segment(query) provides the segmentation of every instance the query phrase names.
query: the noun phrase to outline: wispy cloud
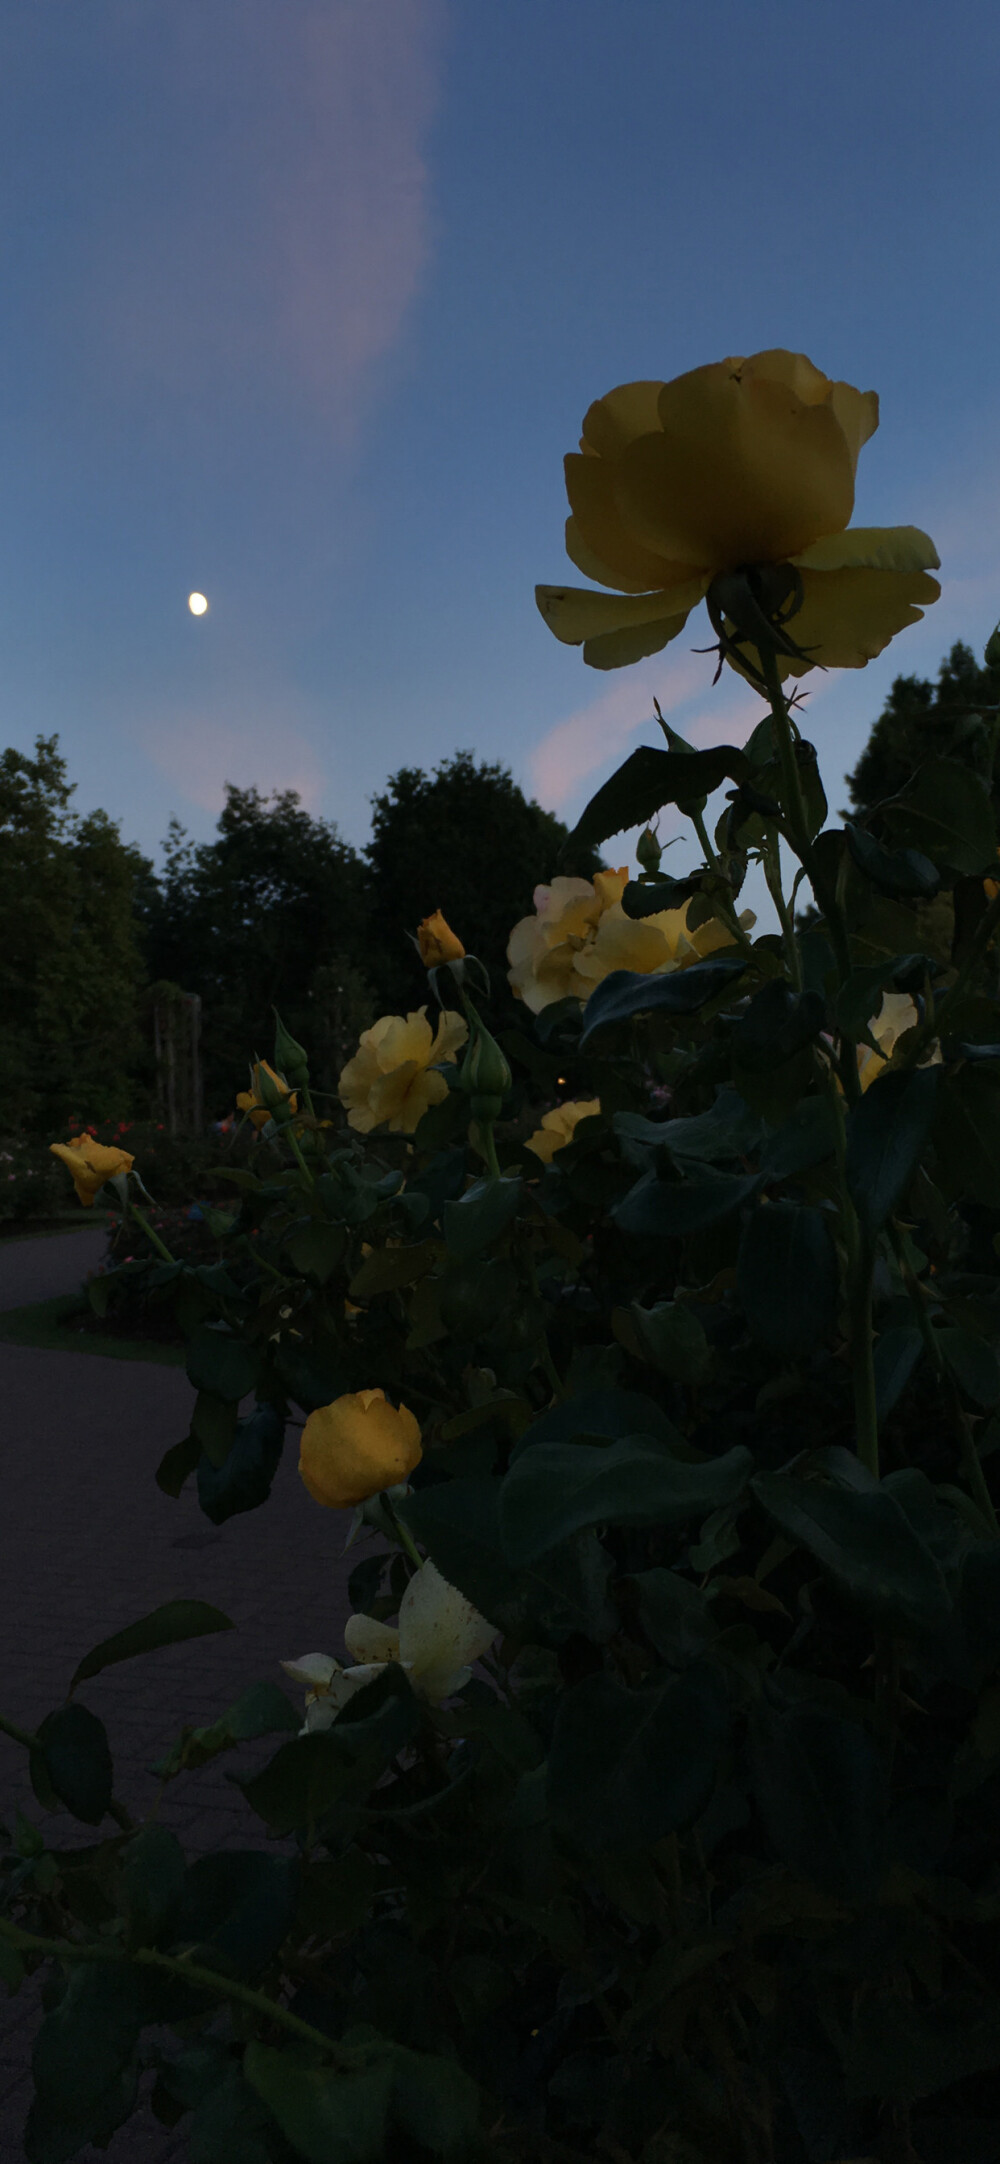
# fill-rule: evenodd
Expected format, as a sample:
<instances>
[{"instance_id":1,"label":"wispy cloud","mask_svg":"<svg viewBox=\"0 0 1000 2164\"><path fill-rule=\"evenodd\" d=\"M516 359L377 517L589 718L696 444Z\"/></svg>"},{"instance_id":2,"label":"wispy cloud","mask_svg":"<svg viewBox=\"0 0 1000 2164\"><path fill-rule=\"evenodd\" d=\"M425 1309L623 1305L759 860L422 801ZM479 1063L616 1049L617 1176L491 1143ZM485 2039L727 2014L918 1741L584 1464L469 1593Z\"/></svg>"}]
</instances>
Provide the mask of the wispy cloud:
<instances>
[{"instance_id":1,"label":"wispy cloud","mask_svg":"<svg viewBox=\"0 0 1000 2164\"><path fill-rule=\"evenodd\" d=\"M743 743L760 717L760 703L753 691L726 671L718 687L712 688L712 656L681 651L622 672L607 688L549 730L530 755L531 787L542 802L566 816L580 808L584 783L598 784L633 747L628 740L643 730L645 741L661 742L653 711L653 698L685 737L696 744L721 741Z\"/></svg>"},{"instance_id":2,"label":"wispy cloud","mask_svg":"<svg viewBox=\"0 0 1000 2164\"><path fill-rule=\"evenodd\" d=\"M188 804L216 815L223 807L227 782L243 788L255 786L265 794L288 789L298 792L306 809L315 812L323 799L324 768L310 737L306 721L289 715L287 700L275 699L273 707L263 700L255 710L229 699L181 710L172 707L158 719L147 719L137 734L150 760Z\"/></svg>"},{"instance_id":3,"label":"wispy cloud","mask_svg":"<svg viewBox=\"0 0 1000 2164\"><path fill-rule=\"evenodd\" d=\"M202 0L172 0L132 18L131 64L145 91L140 114L114 116L116 136L103 152L118 167L119 185L111 202L100 185L79 213L88 265L86 304L102 365L128 390L157 387L194 405L210 400L221 424L236 397L267 408L278 390L287 411L303 404L337 437L351 437L366 403L373 367L394 347L431 252L431 224L424 142L437 99L443 0L250 0L206 10ZM112 56L120 72L127 52L112 9Z\"/></svg>"}]
</instances>

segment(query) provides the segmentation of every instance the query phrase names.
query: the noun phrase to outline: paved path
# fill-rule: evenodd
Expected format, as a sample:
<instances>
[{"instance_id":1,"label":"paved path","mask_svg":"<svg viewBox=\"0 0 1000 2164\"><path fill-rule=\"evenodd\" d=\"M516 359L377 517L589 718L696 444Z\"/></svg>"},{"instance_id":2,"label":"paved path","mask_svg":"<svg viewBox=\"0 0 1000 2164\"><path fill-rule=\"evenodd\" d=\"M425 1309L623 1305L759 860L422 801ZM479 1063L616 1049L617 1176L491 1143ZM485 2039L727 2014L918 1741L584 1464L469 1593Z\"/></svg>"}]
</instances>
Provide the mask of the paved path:
<instances>
[{"instance_id":1,"label":"paved path","mask_svg":"<svg viewBox=\"0 0 1000 2164\"><path fill-rule=\"evenodd\" d=\"M350 1517L316 1507L298 1479L294 1428L268 1504L215 1530L200 1512L193 1481L176 1503L155 1486L154 1469L168 1446L185 1434L193 1393L182 1370L79 1353L42 1351L0 1343L0 1494L0 1712L30 1729L63 1700L75 1665L95 1643L174 1596L207 1598L231 1617L237 1629L124 1663L82 1686L78 1697L106 1722L116 1765L115 1791L137 1818L150 1809L159 1785L148 1769L188 1723L203 1725L218 1717L248 1683L264 1675L284 1684L277 1661L317 1649L339 1654L347 1613L346 1579L359 1551L339 1560ZM263 1827L224 1776L241 1761L233 1753L169 1786L158 1816L193 1851L268 1844ZM73 1233L0 1245L0 1309L72 1291L103 1250L100 1234ZM28 2064L38 2017L37 1993L26 1988L8 2002L0 1985L0 2155L6 2164L23 2164L22 2130L31 2092ZM52 1847L94 1837L65 1814L45 1815L30 1789L23 1750L0 1733L0 1820L10 1825L16 1805L43 1828ZM146 2107L103 2151L80 2151L81 2164L181 2164L187 2153L183 2132L163 2130ZM243 1751L242 1764L271 1755L276 1738Z\"/></svg>"}]
</instances>

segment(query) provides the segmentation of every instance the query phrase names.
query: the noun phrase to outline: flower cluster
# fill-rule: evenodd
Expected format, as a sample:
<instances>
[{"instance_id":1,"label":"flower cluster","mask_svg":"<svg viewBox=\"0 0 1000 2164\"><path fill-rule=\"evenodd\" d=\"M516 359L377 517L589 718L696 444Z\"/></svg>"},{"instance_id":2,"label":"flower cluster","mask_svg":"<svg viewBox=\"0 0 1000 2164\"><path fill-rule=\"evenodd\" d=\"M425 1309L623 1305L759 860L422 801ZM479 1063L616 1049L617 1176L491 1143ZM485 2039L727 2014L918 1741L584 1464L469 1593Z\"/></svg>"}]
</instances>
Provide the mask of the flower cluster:
<instances>
[{"instance_id":1,"label":"flower cluster","mask_svg":"<svg viewBox=\"0 0 1000 2164\"><path fill-rule=\"evenodd\" d=\"M592 880L561 877L534 890L534 913L516 923L508 941L509 979L514 992L535 1014L562 998L574 997L585 1003L598 983L616 969L656 975L687 966L731 942L731 933L714 918L696 929L688 929L686 907L660 912L639 922L626 916L621 899L630 875L626 868L598 872ZM754 925L753 914L747 911L740 920L745 928Z\"/></svg>"}]
</instances>

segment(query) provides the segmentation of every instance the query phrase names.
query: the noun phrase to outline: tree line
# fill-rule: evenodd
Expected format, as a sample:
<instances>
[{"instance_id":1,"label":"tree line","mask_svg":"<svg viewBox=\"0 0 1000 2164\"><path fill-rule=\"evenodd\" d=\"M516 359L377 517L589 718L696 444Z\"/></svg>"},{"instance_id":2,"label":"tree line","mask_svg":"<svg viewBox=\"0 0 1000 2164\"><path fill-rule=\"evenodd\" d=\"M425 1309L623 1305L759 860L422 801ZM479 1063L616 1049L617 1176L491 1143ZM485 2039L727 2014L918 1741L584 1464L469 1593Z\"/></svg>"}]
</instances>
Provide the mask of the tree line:
<instances>
[{"instance_id":1,"label":"tree line","mask_svg":"<svg viewBox=\"0 0 1000 2164\"><path fill-rule=\"evenodd\" d=\"M420 1003L423 988L407 932L438 907L490 970L503 1006L508 931L531 907L533 889L559 869L590 877L599 862L591 851L566 859L567 830L559 819L523 794L507 768L460 751L432 771L402 767L373 800L372 838L360 852L344 839L333 822L309 814L293 790L270 795L230 785L213 840L197 844L172 820L158 869L102 810L78 816L58 737L38 737L33 756L9 748L0 755L0 1077L2 1130L61 1128L68 1120L140 1118L154 1109L156 1084L150 1013L159 986L200 996L206 1113L217 1118L230 1111L250 1054L271 1050L275 1005L293 1034L307 1043L321 1088L330 1091L361 1030L381 1011L406 1012ZM970 648L958 642L931 679L897 676L847 786L856 816L894 792L931 752L962 760L983 774L1000 809L999 717L1000 670L979 667Z\"/></svg>"}]
</instances>

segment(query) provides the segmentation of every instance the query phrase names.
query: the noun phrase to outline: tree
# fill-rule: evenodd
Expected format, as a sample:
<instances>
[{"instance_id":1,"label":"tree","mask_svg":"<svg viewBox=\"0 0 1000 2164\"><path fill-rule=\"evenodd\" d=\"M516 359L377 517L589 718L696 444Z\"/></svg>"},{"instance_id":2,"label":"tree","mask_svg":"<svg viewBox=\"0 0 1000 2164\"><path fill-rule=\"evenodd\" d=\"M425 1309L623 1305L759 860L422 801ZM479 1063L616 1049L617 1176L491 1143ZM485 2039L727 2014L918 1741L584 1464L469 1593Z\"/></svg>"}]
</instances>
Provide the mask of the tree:
<instances>
[{"instance_id":1,"label":"tree","mask_svg":"<svg viewBox=\"0 0 1000 2164\"><path fill-rule=\"evenodd\" d=\"M946 756L971 766L989 780L995 804L1000 808L1000 716L985 710L1000 706L1000 668L980 667L970 647L957 641L939 668L937 685L915 676L897 677L855 769L846 778L854 811L864 815L885 798L898 792L919 765L932 756Z\"/></svg>"},{"instance_id":2,"label":"tree","mask_svg":"<svg viewBox=\"0 0 1000 2164\"><path fill-rule=\"evenodd\" d=\"M117 825L101 810L80 818L69 807L73 791L56 737L37 737L34 758L9 747L0 756L0 999L4 1020L0 1058L0 1098L5 1128L32 1122L61 1128L70 1116L95 1120L117 1119L136 1109L142 1086L143 1046L142 1013L143 959L136 931L135 900L151 879L152 867L136 848L122 842Z\"/></svg>"},{"instance_id":3,"label":"tree","mask_svg":"<svg viewBox=\"0 0 1000 2164\"><path fill-rule=\"evenodd\" d=\"M424 996L421 968L406 938L422 919L439 907L467 948L485 961L497 992L505 982L507 941L513 924L531 910L534 887L562 870L588 877L599 867L600 857L588 848L567 865L558 861L568 833L561 820L525 796L501 763L475 762L472 752L459 750L430 775L417 768L401 768L373 800L373 834L366 851L369 972L384 1006L404 1012L420 1004Z\"/></svg>"},{"instance_id":4,"label":"tree","mask_svg":"<svg viewBox=\"0 0 1000 2164\"><path fill-rule=\"evenodd\" d=\"M169 825L160 888L150 910L148 937L151 973L202 996L206 1105L209 1111L230 1111L237 1090L245 1085L247 1062L256 1053L271 1056L275 1006L291 1031L321 1060L320 1086L330 1088L368 1013L358 965L362 957L362 879L357 856L331 823L311 816L291 789L265 798L257 789L228 786L215 841L195 846L175 819ZM332 1011L318 1016L318 1000Z\"/></svg>"}]
</instances>

